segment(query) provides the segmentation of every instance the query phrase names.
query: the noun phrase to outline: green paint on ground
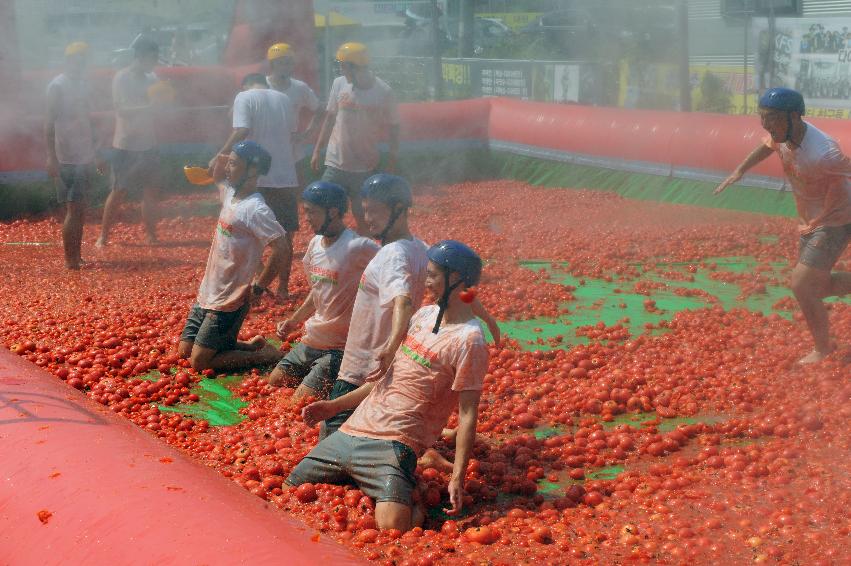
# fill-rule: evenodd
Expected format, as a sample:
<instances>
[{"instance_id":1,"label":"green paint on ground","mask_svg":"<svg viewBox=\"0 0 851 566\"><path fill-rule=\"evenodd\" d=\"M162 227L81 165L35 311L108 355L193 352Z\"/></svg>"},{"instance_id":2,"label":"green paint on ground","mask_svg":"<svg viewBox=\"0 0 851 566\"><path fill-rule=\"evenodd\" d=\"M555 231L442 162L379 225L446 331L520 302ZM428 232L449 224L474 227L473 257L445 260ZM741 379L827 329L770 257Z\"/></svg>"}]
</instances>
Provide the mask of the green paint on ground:
<instances>
[{"instance_id":1,"label":"green paint on ground","mask_svg":"<svg viewBox=\"0 0 851 566\"><path fill-rule=\"evenodd\" d=\"M211 379L204 379L191 389L191 392L197 394L200 398L198 402L171 406L158 405L161 412L180 413L198 419L206 419L211 426L230 426L242 422L246 417L239 413L240 408L247 407L247 403L235 396L228 386L238 384L246 377L242 375L232 375Z\"/></svg>"},{"instance_id":2,"label":"green paint on ground","mask_svg":"<svg viewBox=\"0 0 851 566\"><path fill-rule=\"evenodd\" d=\"M614 480L617 476L625 471L624 467L620 465L613 465L597 469L585 475L587 479L596 480Z\"/></svg>"},{"instance_id":3,"label":"green paint on ground","mask_svg":"<svg viewBox=\"0 0 851 566\"><path fill-rule=\"evenodd\" d=\"M535 429L534 435L537 440L542 440L553 437L558 436L566 432L564 428L560 427L543 427Z\"/></svg>"}]
</instances>

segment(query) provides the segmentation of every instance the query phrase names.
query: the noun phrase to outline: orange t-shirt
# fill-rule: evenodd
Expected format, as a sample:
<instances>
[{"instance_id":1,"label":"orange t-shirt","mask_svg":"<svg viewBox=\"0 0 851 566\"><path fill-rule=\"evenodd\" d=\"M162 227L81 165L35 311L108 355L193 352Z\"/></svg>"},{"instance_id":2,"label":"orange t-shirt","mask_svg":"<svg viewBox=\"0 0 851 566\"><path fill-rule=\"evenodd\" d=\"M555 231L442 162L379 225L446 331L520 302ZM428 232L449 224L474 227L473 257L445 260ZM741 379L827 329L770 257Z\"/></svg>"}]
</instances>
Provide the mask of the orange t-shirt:
<instances>
[{"instance_id":1,"label":"orange t-shirt","mask_svg":"<svg viewBox=\"0 0 851 566\"><path fill-rule=\"evenodd\" d=\"M777 152L793 190L798 212L803 222L801 232L806 233L824 226L839 226L851 224L851 160L845 156L836 141L811 124L807 123L807 129L800 147L790 147L785 143L776 143L768 136L764 145Z\"/></svg>"},{"instance_id":2,"label":"orange t-shirt","mask_svg":"<svg viewBox=\"0 0 851 566\"><path fill-rule=\"evenodd\" d=\"M392 367L339 430L350 435L385 440L395 440L410 446L419 457L437 440L458 402L460 391L480 391L483 387L484 376L488 368L488 350L480 323L474 318L464 323L454 324L442 324L437 335L431 332L438 313L437 305L429 305L420 309L412 318L407 337L395 356Z\"/></svg>"}]
</instances>

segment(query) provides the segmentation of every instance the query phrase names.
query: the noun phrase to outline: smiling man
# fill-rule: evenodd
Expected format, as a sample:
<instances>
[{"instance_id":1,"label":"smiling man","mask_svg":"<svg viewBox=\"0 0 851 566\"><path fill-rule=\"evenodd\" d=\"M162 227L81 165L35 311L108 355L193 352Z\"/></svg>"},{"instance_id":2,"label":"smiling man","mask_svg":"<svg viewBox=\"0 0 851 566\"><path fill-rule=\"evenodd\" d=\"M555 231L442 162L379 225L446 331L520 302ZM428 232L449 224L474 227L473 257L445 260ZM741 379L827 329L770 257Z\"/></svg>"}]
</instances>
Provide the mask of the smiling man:
<instances>
[{"instance_id":1,"label":"smiling man","mask_svg":"<svg viewBox=\"0 0 851 566\"><path fill-rule=\"evenodd\" d=\"M759 113L762 125L769 135L714 192L719 194L742 178L744 173L774 153L778 155L791 185L801 220L798 262L792 273L791 286L815 342L815 349L799 361L803 364L820 362L836 348L831 340L828 313L822 299L832 296L841 296L851 293L851 273L831 272L851 239L851 162L843 153L837 142L802 118L805 112L804 99L800 93L787 88L773 88L762 94L759 103Z\"/></svg>"}]
</instances>

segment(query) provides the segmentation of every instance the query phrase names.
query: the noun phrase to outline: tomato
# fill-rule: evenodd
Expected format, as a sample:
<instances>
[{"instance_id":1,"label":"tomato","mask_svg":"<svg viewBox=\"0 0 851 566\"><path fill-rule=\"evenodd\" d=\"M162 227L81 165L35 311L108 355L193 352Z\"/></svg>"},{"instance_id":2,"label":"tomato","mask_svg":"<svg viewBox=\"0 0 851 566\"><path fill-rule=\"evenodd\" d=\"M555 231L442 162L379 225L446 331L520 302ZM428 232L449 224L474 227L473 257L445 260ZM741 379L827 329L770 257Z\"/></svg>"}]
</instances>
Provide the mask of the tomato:
<instances>
[{"instance_id":1,"label":"tomato","mask_svg":"<svg viewBox=\"0 0 851 566\"><path fill-rule=\"evenodd\" d=\"M534 541L541 544L547 544L551 543L553 538L551 529L548 527L537 527L531 532L530 538Z\"/></svg>"},{"instance_id":2,"label":"tomato","mask_svg":"<svg viewBox=\"0 0 851 566\"><path fill-rule=\"evenodd\" d=\"M298 500L302 503L309 503L317 500L318 496L314 485L309 483L305 483L298 486L295 491L295 495Z\"/></svg>"},{"instance_id":3,"label":"tomato","mask_svg":"<svg viewBox=\"0 0 851 566\"><path fill-rule=\"evenodd\" d=\"M464 531L463 536L465 539L471 542L487 545L492 544L498 540L500 536L498 531L488 526L482 526L478 527L471 527Z\"/></svg>"}]
</instances>

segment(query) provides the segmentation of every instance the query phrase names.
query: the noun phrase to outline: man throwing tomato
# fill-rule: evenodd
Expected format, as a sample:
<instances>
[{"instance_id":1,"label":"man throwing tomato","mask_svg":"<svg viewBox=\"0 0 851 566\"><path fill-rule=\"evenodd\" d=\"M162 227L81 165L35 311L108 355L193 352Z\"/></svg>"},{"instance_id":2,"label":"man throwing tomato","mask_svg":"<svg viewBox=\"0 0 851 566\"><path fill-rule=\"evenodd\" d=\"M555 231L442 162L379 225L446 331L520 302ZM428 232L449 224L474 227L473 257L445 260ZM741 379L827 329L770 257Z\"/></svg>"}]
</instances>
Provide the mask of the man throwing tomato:
<instances>
[{"instance_id":1,"label":"man throwing tomato","mask_svg":"<svg viewBox=\"0 0 851 566\"><path fill-rule=\"evenodd\" d=\"M439 299L437 304L421 308L412 317L409 330L388 371L370 377L377 384L339 431L321 441L294 469L286 481L291 487L307 483L342 483L353 481L369 496L376 499L375 520L380 529L409 530L423 521L422 510L413 506L414 474L417 459L438 439L454 408L458 407L459 420L455 458L448 488L451 503L450 516L459 513L463 506L463 482L475 438L479 402L488 365L488 350L483 332L470 303L461 300L460 293L479 282L482 264L477 254L460 242L448 240L429 248L425 286Z\"/></svg>"},{"instance_id":2,"label":"man throwing tomato","mask_svg":"<svg viewBox=\"0 0 851 566\"><path fill-rule=\"evenodd\" d=\"M792 273L791 286L815 342L815 349L798 362L804 364L820 362L836 348L831 341L828 312L823 303L823 298L851 294L851 273L830 272L851 240L851 161L843 153L837 142L802 118L805 113L804 99L800 93L786 88L772 88L761 96L758 109L762 125L769 134L764 143L758 146L714 192L719 194L742 178L744 173L774 153L778 155L791 185L801 219L798 263Z\"/></svg>"}]
</instances>

